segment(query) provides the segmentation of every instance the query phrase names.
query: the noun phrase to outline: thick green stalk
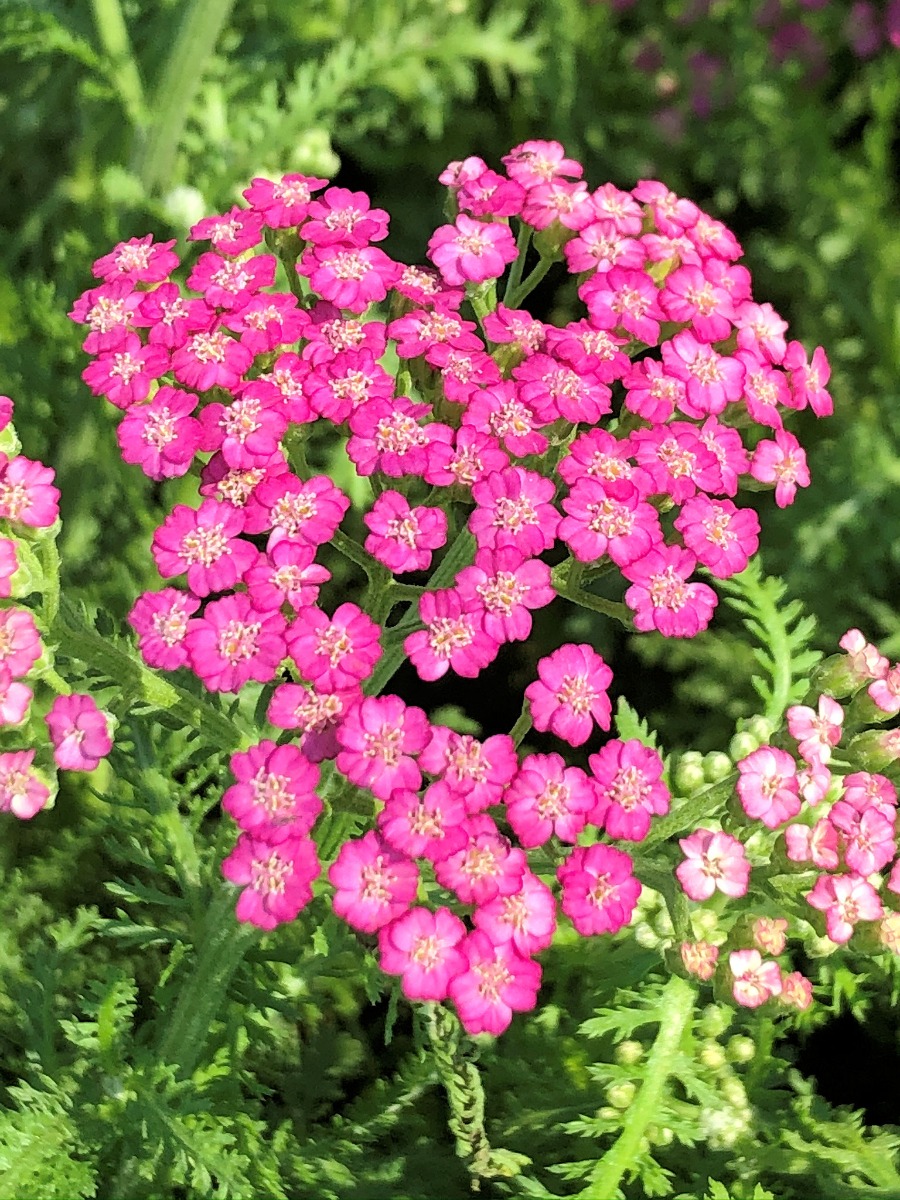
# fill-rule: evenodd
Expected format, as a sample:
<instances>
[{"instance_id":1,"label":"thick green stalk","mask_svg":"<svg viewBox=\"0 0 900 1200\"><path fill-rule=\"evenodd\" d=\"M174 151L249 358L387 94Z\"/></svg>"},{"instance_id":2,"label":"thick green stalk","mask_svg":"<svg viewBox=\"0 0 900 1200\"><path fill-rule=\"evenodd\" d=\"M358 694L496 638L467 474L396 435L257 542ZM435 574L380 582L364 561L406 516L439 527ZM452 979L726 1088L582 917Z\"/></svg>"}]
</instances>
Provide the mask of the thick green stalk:
<instances>
[{"instance_id":1,"label":"thick green stalk","mask_svg":"<svg viewBox=\"0 0 900 1200\"><path fill-rule=\"evenodd\" d=\"M133 129L140 128L146 121L146 106L143 88L137 64L133 54L126 25L119 0L91 0L97 37L112 66L112 78L129 121Z\"/></svg>"},{"instance_id":2,"label":"thick green stalk","mask_svg":"<svg viewBox=\"0 0 900 1200\"><path fill-rule=\"evenodd\" d=\"M136 151L132 165L148 193L154 195L172 178L176 153L207 63L213 53L220 34L229 17L234 0L193 0L186 8L153 94L151 107L154 117L145 138Z\"/></svg>"},{"instance_id":3,"label":"thick green stalk","mask_svg":"<svg viewBox=\"0 0 900 1200\"><path fill-rule=\"evenodd\" d=\"M668 1080L674 1070L682 1038L693 1014L697 991L692 984L678 976L672 975L667 983L660 1001L661 1020L656 1038L648 1058L640 1090L627 1112L622 1132L612 1148L601 1158L592 1172L589 1185L578 1195L586 1200L610 1200L618 1195L622 1176L633 1166L648 1126L658 1118Z\"/></svg>"},{"instance_id":4,"label":"thick green stalk","mask_svg":"<svg viewBox=\"0 0 900 1200\"><path fill-rule=\"evenodd\" d=\"M520 286L533 231L531 227L522 221L517 238L517 258L512 264L503 297L503 303L508 305Z\"/></svg>"},{"instance_id":5,"label":"thick green stalk","mask_svg":"<svg viewBox=\"0 0 900 1200\"><path fill-rule=\"evenodd\" d=\"M193 973L181 991L176 1007L158 1044L159 1058L176 1066L182 1079L190 1076L200 1059L212 1024L218 1014L229 983L247 951L262 934L255 926L235 923L233 912L235 893L231 886L222 886L209 908L204 922Z\"/></svg>"}]
</instances>

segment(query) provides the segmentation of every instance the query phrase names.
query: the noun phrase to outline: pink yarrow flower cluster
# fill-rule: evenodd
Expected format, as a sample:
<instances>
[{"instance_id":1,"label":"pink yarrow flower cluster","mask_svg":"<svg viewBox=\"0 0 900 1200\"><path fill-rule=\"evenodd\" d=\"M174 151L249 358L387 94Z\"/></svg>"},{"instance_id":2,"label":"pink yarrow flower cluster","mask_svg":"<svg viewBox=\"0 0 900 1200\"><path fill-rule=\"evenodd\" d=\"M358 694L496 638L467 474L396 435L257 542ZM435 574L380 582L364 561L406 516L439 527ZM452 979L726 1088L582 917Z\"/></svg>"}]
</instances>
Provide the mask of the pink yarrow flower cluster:
<instances>
[{"instance_id":1,"label":"pink yarrow flower cluster","mask_svg":"<svg viewBox=\"0 0 900 1200\"><path fill-rule=\"evenodd\" d=\"M16 597L33 592L32 579L18 561L28 540L52 537L59 513L59 492L54 483L54 470L16 453L12 458L0 451L0 728L16 730L33 742L40 736L40 722L32 710L41 665L48 655L31 609L14 602ZM78 771L92 771L112 748L110 720L89 694L56 695L42 719L49 738L49 753L39 746L0 751L0 813L9 812L23 820L32 818L51 801L52 760L57 768ZM19 445L12 423L15 408L9 396L0 397L0 429L9 445Z\"/></svg>"},{"instance_id":2,"label":"pink yarrow flower cluster","mask_svg":"<svg viewBox=\"0 0 900 1200\"><path fill-rule=\"evenodd\" d=\"M773 483L779 505L809 481L801 447L782 426L791 409L826 412L824 354L807 359L770 306L756 303L735 239L696 206L647 179L627 193L608 183L592 192L559 143L534 139L512 149L497 172L474 156L446 168L453 218L428 240L430 267L404 266L382 250L389 217L365 196L301 174L252 181L242 206L198 222L190 236L210 242L182 288L172 244L132 238L95 263L96 284L77 301L70 316L86 328L86 385L122 412L117 434L124 458L156 480L199 474L197 502L178 504L155 532L150 549L166 586L138 597L128 617L149 666L193 671L210 691L239 692L246 684L272 685L268 720L297 741L257 746L252 785L241 757L228 806L243 830L225 873L244 888L238 915L267 929L293 917L309 900L318 868L311 832L313 764L323 762L379 804L378 827L345 844L328 873L337 912L362 932L378 934L382 962L412 998L453 999L468 1030L497 1032L533 1002L540 971L532 957L549 942L555 920L553 894L528 868L525 850L553 836L572 846L588 825L610 837L638 843L669 805L659 755L635 742L612 742L591 760L592 774L567 767L558 753L519 759L509 740L455 741L399 697L378 695L387 646L396 655L394 604L407 603L402 649L422 681L478 677L559 593L590 605L593 572L614 565L637 629L690 638L708 627L718 598L696 571L723 579L743 569L758 547L756 513L735 503L742 479ZM526 697L533 726L577 747L611 726L610 669L591 645L566 644L542 659ZM626 852L601 844L574 847L558 874L564 910L583 933L614 932L630 919L640 888ZM493 286L524 247L525 268L538 260L533 246L560 245L584 308L561 329L492 299ZM366 570L379 619L329 590L336 554ZM315 468L324 436L341 440L362 489L339 486ZM451 907L426 910L413 903L422 869L472 913L463 925ZM355 496L368 492L363 545L341 528ZM394 581L392 576L429 571L438 559L442 587ZM500 805L521 846L511 844L486 810ZM302 286L275 290L278 256ZM553 571L545 558L568 550L568 567ZM464 510L449 548L451 502ZM260 816L285 802L289 817ZM390 304L388 322L373 306Z\"/></svg>"}]
</instances>

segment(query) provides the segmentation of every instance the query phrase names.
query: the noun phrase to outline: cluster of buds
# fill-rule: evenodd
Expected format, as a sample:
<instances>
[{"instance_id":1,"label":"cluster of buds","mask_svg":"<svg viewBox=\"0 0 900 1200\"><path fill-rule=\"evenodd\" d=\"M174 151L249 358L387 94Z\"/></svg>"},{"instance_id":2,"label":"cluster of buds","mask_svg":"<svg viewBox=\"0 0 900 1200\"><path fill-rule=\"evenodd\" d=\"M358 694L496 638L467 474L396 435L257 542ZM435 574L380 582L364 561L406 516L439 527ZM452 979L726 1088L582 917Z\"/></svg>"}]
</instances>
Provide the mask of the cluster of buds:
<instances>
[{"instance_id":1,"label":"cluster of buds","mask_svg":"<svg viewBox=\"0 0 900 1200\"><path fill-rule=\"evenodd\" d=\"M740 486L772 485L782 508L809 479L803 449L783 425L791 411L831 412L824 351L809 358L770 304L755 302L740 247L726 227L656 181L588 190L581 167L555 142L533 141L512 149L500 174L473 157L444 172L452 219L429 239L430 268L402 265L381 250L389 219L366 196L301 175L252 182L245 207L201 221L190 234L213 244L195 260L185 291L170 278L178 263L172 243L133 238L96 262L94 286L75 303L72 318L88 326L86 384L124 413L117 432L123 455L157 481L198 472L198 506L178 505L152 538L152 552L162 577L186 582L140 596L129 616L146 663L193 671L211 691L235 692L251 681L273 685L267 720L297 739L285 745L266 740L236 758L226 805L243 830L224 872L246 886L238 915L269 929L307 904L319 867L312 835L319 762L370 797L378 827L345 844L328 872L336 910L359 930L378 934L382 963L412 998L454 998L468 1030L498 1032L534 999L541 970L533 957L552 938L556 905L550 888L528 868L526 852L554 838L573 847L557 872L564 911L583 933L614 931L628 922L640 889L630 856L597 836L639 842L668 803L659 756L637 743L612 741L591 758L591 775L556 754L518 756L518 740L502 734L484 741L453 733L395 695L379 695L386 647L408 628L402 649L422 680L478 676L506 644L529 637L533 612L560 596L596 609L591 580L620 573L623 618L637 629L690 638L708 626L718 596L694 571L723 579L743 569L758 546L758 515L733 503ZM529 721L575 747L609 725L609 668L591 646L566 644L543 660L526 696ZM346 493L307 465L323 436L341 440L358 476L372 485L364 546L339 528L352 502ZM575 276L585 313L559 328L518 307L555 262ZM319 598L336 551L363 568L370 582L365 600L328 611ZM463 912L414 906L423 872ZM429 568L436 554L446 586L420 587L394 577ZM387 321L369 309L388 303ZM496 283L509 267L501 302Z\"/></svg>"},{"instance_id":2,"label":"cluster of buds","mask_svg":"<svg viewBox=\"0 0 900 1200\"><path fill-rule=\"evenodd\" d=\"M54 674L32 610L17 601L45 588L45 572L34 549L58 532L58 489L53 485L54 470L23 456L12 422L13 402L3 395L0 401L0 665L0 738L10 730L17 741L26 740L26 749L0 750L0 811L28 820L47 805L55 788L55 772L35 765L36 745L42 738L41 721L33 711L34 684ZM43 741L48 731L56 767L72 770L92 770L111 748L107 721L89 695L56 694L43 715Z\"/></svg>"},{"instance_id":3,"label":"cluster of buds","mask_svg":"<svg viewBox=\"0 0 900 1200\"><path fill-rule=\"evenodd\" d=\"M857 767L888 769L900 759L900 729L866 728L883 723L900 712L900 664L893 665L857 630L850 630L839 642L845 654L829 660L817 674L822 691L814 707L800 704L787 709L787 729L792 749L770 744L761 745L738 761L737 795L741 809L723 821L733 829L700 829L680 843L685 858L675 872L684 892L694 901L708 901L717 891L732 899L747 896L752 872L745 842L757 839L758 826L747 828L744 817L772 832L771 862L780 870L809 872L812 887L803 895L807 908L794 907L794 935L835 947L849 943L861 922L866 926L855 941L876 950L900 951L900 860L896 836L897 794L894 782L879 771ZM801 1009L812 1003L812 983L797 972L784 973L775 959L785 951L790 920L782 916L757 918L750 926L738 920L727 940L730 946L751 934L752 945L730 950L728 962L734 1000L753 1008L774 997ZM687 970L701 979L711 979L716 972L719 946L703 940L681 944L682 959ZM853 735L843 751L840 742L849 729ZM735 835L743 824L744 841ZM851 698L846 708L838 699ZM818 921L810 907L823 915Z\"/></svg>"}]
</instances>

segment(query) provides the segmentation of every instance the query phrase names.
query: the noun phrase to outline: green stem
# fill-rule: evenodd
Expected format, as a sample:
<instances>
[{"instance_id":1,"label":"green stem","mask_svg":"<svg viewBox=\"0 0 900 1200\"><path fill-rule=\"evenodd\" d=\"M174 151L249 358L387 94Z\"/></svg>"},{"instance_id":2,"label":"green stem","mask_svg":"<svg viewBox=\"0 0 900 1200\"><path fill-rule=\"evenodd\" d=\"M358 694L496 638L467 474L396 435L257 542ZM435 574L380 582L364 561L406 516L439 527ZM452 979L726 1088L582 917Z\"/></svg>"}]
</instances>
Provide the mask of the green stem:
<instances>
[{"instance_id":1,"label":"green stem","mask_svg":"<svg viewBox=\"0 0 900 1200\"><path fill-rule=\"evenodd\" d=\"M144 141L134 156L133 166L147 192L153 195L172 178L176 153L207 63L213 53L220 34L229 16L235 0L193 0L187 7L154 91L152 106L154 117Z\"/></svg>"},{"instance_id":2,"label":"green stem","mask_svg":"<svg viewBox=\"0 0 900 1200\"><path fill-rule=\"evenodd\" d=\"M133 54L125 20L118 0L91 0L96 31L101 45L110 62L112 79L132 128L136 129L144 125L146 120L146 106L144 92L137 64Z\"/></svg>"},{"instance_id":3,"label":"green stem","mask_svg":"<svg viewBox=\"0 0 900 1200\"><path fill-rule=\"evenodd\" d=\"M177 1066L182 1079L190 1076L200 1059L213 1022L218 1014L229 983L247 951L261 935L257 927L236 923L233 913L235 890L230 886L223 886L211 903L204 922L193 973L181 991L174 1011L168 1020L158 1046L158 1058Z\"/></svg>"},{"instance_id":4,"label":"green stem","mask_svg":"<svg viewBox=\"0 0 900 1200\"><path fill-rule=\"evenodd\" d=\"M402 664L406 657L401 636L419 624L418 605L414 605L398 624L390 629L391 640L371 677L365 682L364 689L367 695L379 695ZM472 561L474 554L474 539L467 528L463 528L457 536L430 581L429 592L448 586L463 567Z\"/></svg>"},{"instance_id":5,"label":"green stem","mask_svg":"<svg viewBox=\"0 0 900 1200\"><path fill-rule=\"evenodd\" d=\"M357 542L338 528L331 539L331 543L341 554L363 570L370 581L374 580L386 584L390 578L390 573Z\"/></svg>"},{"instance_id":6,"label":"green stem","mask_svg":"<svg viewBox=\"0 0 900 1200\"><path fill-rule=\"evenodd\" d=\"M532 720L530 708L526 702L521 713L510 732L510 735L517 749L532 727Z\"/></svg>"},{"instance_id":7,"label":"green stem","mask_svg":"<svg viewBox=\"0 0 900 1200\"><path fill-rule=\"evenodd\" d=\"M532 228L522 221L517 238L517 257L512 265L504 293L503 300L504 305L511 307L511 299L520 286L532 234Z\"/></svg>"},{"instance_id":8,"label":"green stem","mask_svg":"<svg viewBox=\"0 0 900 1200\"><path fill-rule=\"evenodd\" d=\"M673 974L666 985L660 1003L661 1020L655 1041L648 1057L641 1088L628 1111L622 1132L613 1146L598 1162L591 1175L589 1186L578 1195L586 1200L611 1199L619 1194L619 1185L626 1171L633 1167L643 1138L649 1125L658 1118L668 1079L674 1071L682 1038L694 1011L696 989L692 984Z\"/></svg>"},{"instance_id":9,"label":"green stem","mask_svg":"<svg viewBox=\"0 0 900 1200\"><path fill-rule=\"evenodd\" d=\"M658 843L670 840L675 835L688 829L692 830L717 813L734 793L736 774L731 772L725 779L711 785L682 802L670 813L653 824L647 836L641 844L642 853Z\"/></svg>"},{"instance_id":10,"label":"green stem","mask_svg":"<svg viewBox=\"0 0 900 1200\"><path fill-rule=\"evenodd\" d=\"M49 627L55 621L59 610L60 598L60 556L56 536L43 539L36 548L42 575L41 591L42 597L42 616Z\"/></svg>"},{"instance_id":11,"label":"green stem","mask_svg":"<svg viewBox=\"0 0 900 1200\"><path fill-rule=\"evenodd\" d=\"M631 610L624 605L604 599L577 587L569 587L567 583L558 582L554 580L553 585L558 595L590 611L596 612L615 619L627 629L633 632L633 620Z\"/></svg>"},{"instance_id":12,"label":"green stem","mask_svg":"<svg viewBox=\"0 0 900 1200\"><path fill-rule=\"evenodd\" d=\"M515 309L519 307L524 300L538 285L546 275L556 260L550 257L541 259L524 281L509 297L508 307Z\"/></svg>"}]
</instances>

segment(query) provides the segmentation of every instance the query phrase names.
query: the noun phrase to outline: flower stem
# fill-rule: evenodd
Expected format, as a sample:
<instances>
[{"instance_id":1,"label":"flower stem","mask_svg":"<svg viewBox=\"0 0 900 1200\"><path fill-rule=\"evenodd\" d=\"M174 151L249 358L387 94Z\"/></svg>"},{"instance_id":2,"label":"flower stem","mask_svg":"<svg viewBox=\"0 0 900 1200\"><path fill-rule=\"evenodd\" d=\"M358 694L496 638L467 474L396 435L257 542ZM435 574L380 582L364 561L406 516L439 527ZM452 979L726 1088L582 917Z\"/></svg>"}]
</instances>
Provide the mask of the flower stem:
<instances>
[{"instance_id":1,"label":"flower stem","mask_svg":"<svg viewBox=\"0 0 900 1200\"><path fill-rule=\"evenodd\" d=\"M161 71L151 102L154 118L143 140L138 144L132 165L148 193L154 195L172 177L176 153L207 63L213 53L220 34L229 16L235 0L194 0L186 8L173 44Z\"/></svg>"},{"instance_id":2,"label":"flower stem","mask_svg":"<svg viewBox=\"0 0 900 1200\"><path fill-rule=\"evenodd\" d=\"M97 37L110 62L112 79L129 122L134 129L141 127L146 119L146 105L140 74L131 47L126 23L118 0L91 0Z\"/></svg>"},{"instance_id":3,"label":"flower stem","mask_svg":"<svg viewBox=\"0 0 900 1200\"><path fill-rule=\"evenodd\" d=\"M517 238L517 257L512 265L504 293L503 303L507 304L515 294L520 285L533 231L528 224L522 221Z\"/></svg>"},{"instance_id":4,"label":"flower stem","mask_svg":"<svg viewBox=\"0 0 900 1200\"><path fill-rule=\"evenodd\" d=\"M658 1118L668 1079L675 1069L681 1041L694 1009L696 990L692 984L678 976L672 975L665 987L660 1002L661 1019L657 1035L648 1058L641 1088L628 1111L621 1134L609 1151L601 1158L592 1172L588 1187L578 1195L586 1200L596 1200L600 1197L611 1198L617 1196L623 1175L633 1166L643 1137L652 1121Z\"/></svg>"},{"instance_id":5,"label":"flower stem","mask_svg":"<svg viewBox=\"0 0 900 1200\"><path fill-rule=\"evenodd\" d=\"M534 290L547 274L554 262L554 258L548 257L541 259L524 281L508 298L508 306L513 309L518 308L527 296Z\"/></svg>"}]
</instances>

